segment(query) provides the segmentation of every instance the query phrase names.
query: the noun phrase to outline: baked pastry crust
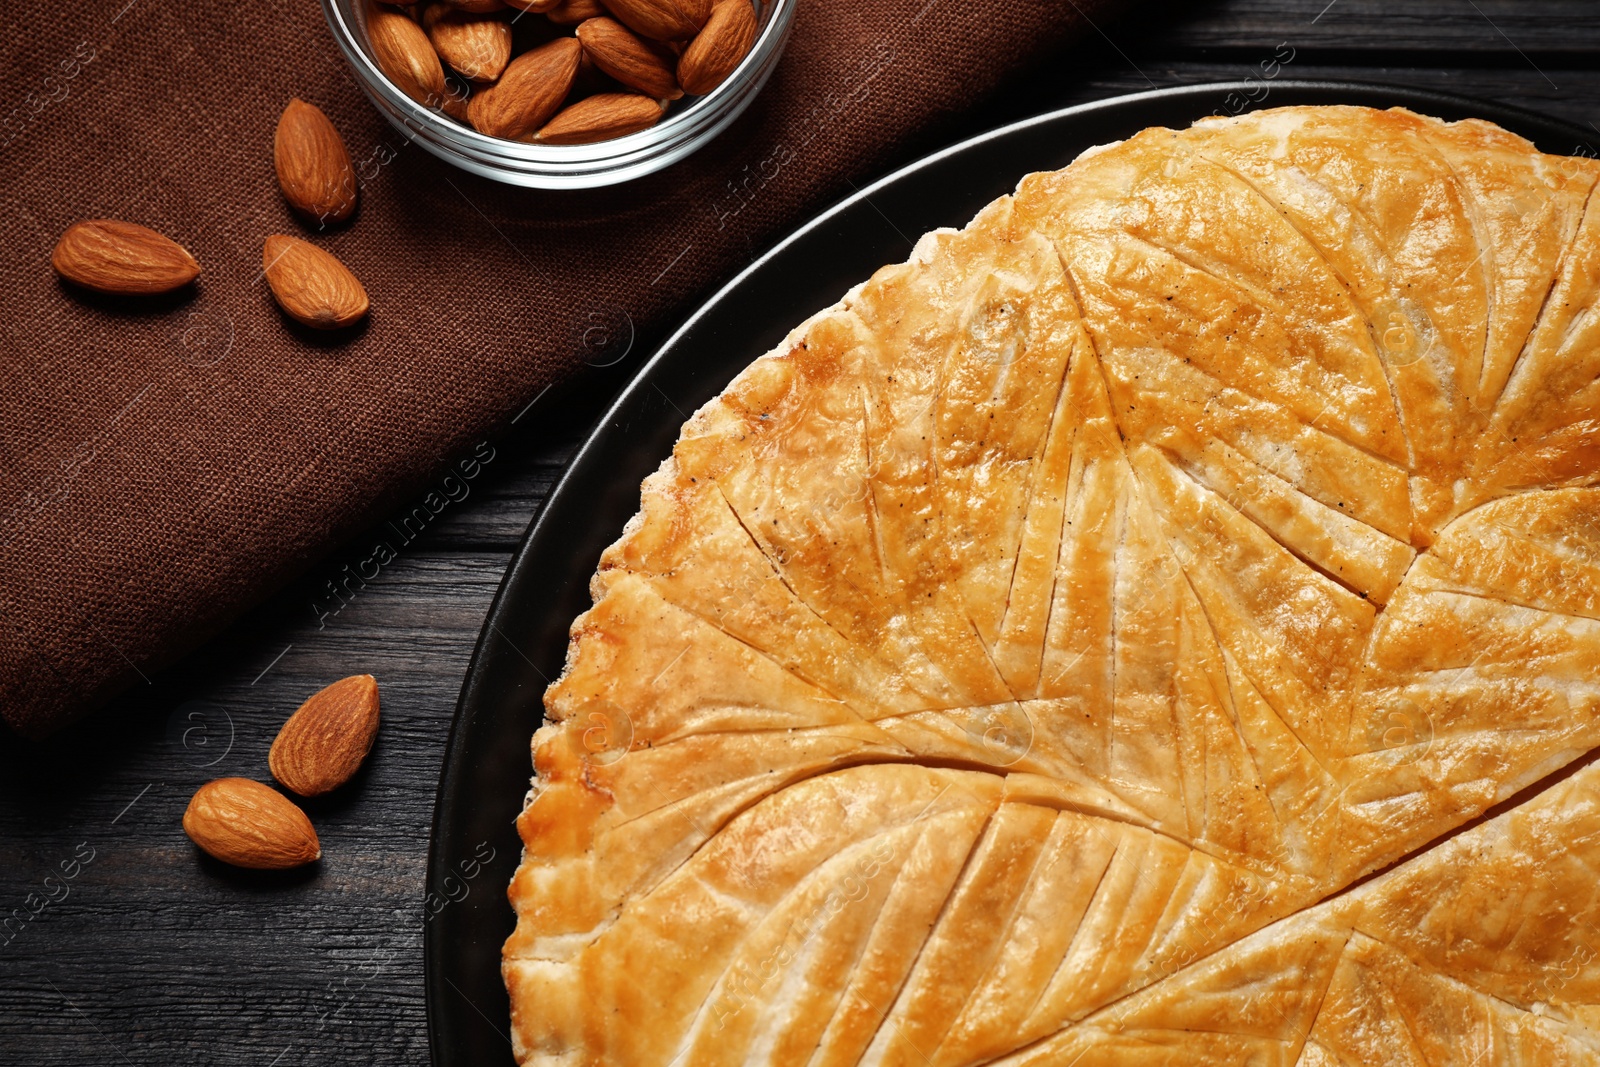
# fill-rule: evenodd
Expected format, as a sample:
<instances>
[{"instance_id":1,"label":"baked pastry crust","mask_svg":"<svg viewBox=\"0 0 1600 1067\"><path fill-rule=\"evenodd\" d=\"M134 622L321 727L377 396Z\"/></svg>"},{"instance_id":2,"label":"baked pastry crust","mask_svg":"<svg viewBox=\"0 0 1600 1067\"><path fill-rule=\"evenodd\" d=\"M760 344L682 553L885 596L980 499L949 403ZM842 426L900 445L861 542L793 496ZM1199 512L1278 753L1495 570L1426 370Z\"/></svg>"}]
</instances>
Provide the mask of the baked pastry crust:
<instances>
[{"instance_id":1,"label":"baked pastry crust","mask_svg":"<svg viewBox=\"0 0 1600 1067\"><path fill-rule=\"evenodd\" d=\"M1589 770L1442 844L1441 838L1600 745L1600 218L1593 161L1545 155L1493 125L1339 107L1282 109L1144 133L1024 182L960 231L938 231L757 360L687 422L671 457L643 485L641 511L604 555L538 734L504 965L518 1061L538 1065L1129 1063L1458 1063L1600 1061L1600 950L1579 959L1594 919L1600 802Z\"/></svg>"}]
</instances>

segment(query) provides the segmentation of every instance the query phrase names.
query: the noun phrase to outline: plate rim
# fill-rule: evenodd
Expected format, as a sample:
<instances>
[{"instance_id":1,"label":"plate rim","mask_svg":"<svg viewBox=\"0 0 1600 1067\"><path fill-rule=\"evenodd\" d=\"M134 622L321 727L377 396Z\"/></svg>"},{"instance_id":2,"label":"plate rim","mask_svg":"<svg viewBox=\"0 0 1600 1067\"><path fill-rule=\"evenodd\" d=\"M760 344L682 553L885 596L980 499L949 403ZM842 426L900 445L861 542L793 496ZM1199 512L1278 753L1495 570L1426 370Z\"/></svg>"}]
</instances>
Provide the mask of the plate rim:
<instances>
[{"instance_id":1,"label":"plate rim","mask_svg":"<svg viewBox=\"0 0 1600 1067\"><path fill-rule=\"evenodd\" d=\"M425 867L424 900L437 899L444 879L453 875L441 846L442 827L455 809L475 712L486 698L484 677L492 643L517 589L529 580L528 568L536 546L555 535L565 512L576 506L572 496L591 473L584 468L616 428L615 421L676 357L701 324L761 271L783 257L795 245L882 190L956 156L1029 129L1073 121L1095 113L1131 110L1152 102L1214 101L1229 94L1268 90L1259 103L1240 109L1239 114L1293 104L1274 97L1348 93L1355 106L1379 106L1370 100L1388 97L1387 107L1428 108L1491 121L1522 137L1537 128L1545 135L1570 137L1576 146L1590 143L1590 132L1570 121L1525 108L1464 95L1380 81L1281 78L1191 83L1117 95L1049 111L990 129L913 160L830 204L795 227L695 306L610 400L570 459L514 549L484 618L465 672L441 761ZM431 924L425 911L423 932L424 992L430 1060L437 1067L454 1067L456 1062L447 1046L445 984L453 985L440 967L448 948L443 927ZM1196 114L1191 123L1216 113ZM533 774L530 752L528 767L530 781Z\"/></svg>"}]
</instances>

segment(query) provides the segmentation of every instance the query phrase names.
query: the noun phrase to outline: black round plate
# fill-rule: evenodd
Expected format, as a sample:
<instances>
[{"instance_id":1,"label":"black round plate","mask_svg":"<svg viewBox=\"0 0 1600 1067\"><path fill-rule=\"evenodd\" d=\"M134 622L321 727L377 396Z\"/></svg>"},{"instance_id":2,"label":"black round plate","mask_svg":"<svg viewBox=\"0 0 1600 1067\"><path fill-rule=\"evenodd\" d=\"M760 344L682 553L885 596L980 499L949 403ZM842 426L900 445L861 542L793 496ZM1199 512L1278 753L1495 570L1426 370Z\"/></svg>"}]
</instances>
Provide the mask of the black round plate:
<instances>
[{"instance_id":1,"label":"black round plate","mask_svg":"<svg viewBox=\"0 0 1600 1067\"><path fill-rule=\"evenodd\" d=\"M514 1064L507 1035L510 1009L500 975L501 945L515 924L504 892L521 854L513 819L520 813L531 775L529 738L542 721L542 693L563 665L570 622L591 604L587 588L600 554L639 507L639 482L667 456L685 419L807 316L831 304L882 265L903 261L919 235L938 226L963 226L987 203L1011 190L1029 172L1062 168L1091 145L1121 140L1148 126L1184 127L1205 116L1237 110L1264 92L1260 81L1179 87L1125 96L1046 114L960 143L891 174L819 215L748 267L700 307L642 368L591 433L524 539L491 607L466 678L444 760L427 872L426 995L435 1067L495 1067ZM1570 154L1585 143L1585 131L1528 112L1431 92L1365 84L1279 80L1271 83L1265 106L1348 104L1406 108L1448 119L1483 117L1535 142L1547 152Z\"/></svg>"}]
</instances>

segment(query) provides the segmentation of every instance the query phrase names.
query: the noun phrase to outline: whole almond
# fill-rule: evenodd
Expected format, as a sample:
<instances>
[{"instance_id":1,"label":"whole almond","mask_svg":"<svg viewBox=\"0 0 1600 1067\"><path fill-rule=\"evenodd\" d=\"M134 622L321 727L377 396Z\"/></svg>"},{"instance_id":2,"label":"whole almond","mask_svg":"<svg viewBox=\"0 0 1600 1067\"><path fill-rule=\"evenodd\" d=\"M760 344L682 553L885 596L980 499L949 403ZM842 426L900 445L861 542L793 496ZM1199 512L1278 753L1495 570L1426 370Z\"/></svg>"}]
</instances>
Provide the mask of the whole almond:
<instances>
[{"instance_id":1,"label":"whole almond","mask_svg":"<svg viewBox=\"0 0 1600 1067\"><path fill-rule=\"evenodd\" d=\"M439 107L446 94L444 71L437 53L422 28L407 15L388 7L373 3L367 7L367 31L375 62L386 77L405 94L424 106Z\"/></svg>"},{"instance_id":2,"label":"whole almond","mask_svg":"<svg viewBox=\"0 0 1600 1067\"><path fill-rule=\"evenodd\" d=\"M575 26L587 20L605 15L605 9L599 0L562 0L545 12L547 18L553 23L560 26Z\"/></svg>"},{"instance_id":3,"label":"whole almond","mask_svg":"<svg viewBox=\"0 0 1600 1067\"><path fill-rule=\"evenodd\" d=\"M468 112L472 125L483 134L515 140L528 138L559 109L569 93L576 74L582 47L575 38L560 38L525 53L511 62L497 83L475 94L469 103Z\"/></svg>"},{"instance_id":4,"label":"whole almond","mask_svg":"<svg viewBox=\"0 0 1600 1067\"><path fill-rule=\"evenodd\" d=\"M272 774L282 785L302 796L315 796L328 792L347 782L358 770L374 742L379 724L379 691L374 677L360 674L337 681L308 698L282 727L269 750L268 761Z\"/></svg>"},{"instance_id":5,"label":"whole almond","mask_svg":"<svg viewBox=\"0 0 1600 1067\"><path fill-rule=\"evenodd\" d=\"M707 94L718 86L739 64L750 50L757 32L757 19L750 0L719 0L704 27L685 50L679 60L677 72L679 82L685 92L697 95Z\"/></svg>"},{"instance_id":6,"label":"whole almond","mask_svg":"<svg viewBox=\"0 0 1600 1067\"><path fill-rule=\"evenodd\" d=\"M447 0L452 6L462 11L477 14L485 14L505 10L508 5L502 0Z\"/></svg>"},{"instance_id":7,"label":"whole almond","mask_svg":"<svg viewBox=\"0 0 1600 1067\"><path fill-rule=\"evenodd\" d=\"M222 778L204 784L193 796L183 816L182 825L187 835L206 853L231 865L254 869L281 869L299 866L320 859L320 844L310 820L293 802L264 784L243 778Z\"/></svg>"},{"instance_id":8,"label":"whole almond","mask_svg":"<svg viewBox=\"0 0 1600 1067\"><path fill-rule=\"evenodd\" d=\"M92 290L115 295L150 295L168 292L190 283L200 274L200 266L189 252L171 239L144 226L106 219L79 221L64 232L54 248L50 264L61 277Z\"/></svg>"},{"instance_id":9,"label":"whole almond","mask_svg":"<svg viewBox=\"0 0 1600 1067\"><path fill-rule=\"evenodd\" d=\"M557 5L562 0L506 0L508 6L524 11L535 13L545 12Z\"/></svg>"},{"instance_id":10,"label":"whole almond","mask_svg":"<svg viewBox=\"0 0 1600 1067\"><path fill-rule=\"evenodd\" d=\"M539 131L535 139L539 143L562 145L589 143L623 136L653 126L660 118L665 108L657 101L643 95L628 93L602 93L582 100L564 109Z\"/></svg>"},{"instance_id":11,"label":"whole almond","mask_svg":"<svg viewBox=\"0 0 1600 1067\"><path fill-rule=\"evenodd\" d=\"M348 326L360 320L368 312L368 297L359 280L333 255L303 240L283 235L272 235L265 240L263 255L263 269L269 286L280 307L292 318L314 329L335 329Z\"/></svg>"},{"instance_id":12,"label":"whole almond","mask_svg":"<svg viewBox=\"0 0 1600 1067\"><path fill-rule=\"evenodd\" d=\"M672 68L660 52L614 19L601 17L588 20L579 25L575 32L586 53L599 69L626 86L658 100L672 100L682 96Z\"/></svg>"},{"instance_id":13,"label":"whole almond","mask_svg":"<svg viewBox=\"0 0 1600 1067\"><path fill-rule=\"evenodd\" d=\"M444 2L429 3L424 13L423 26L438 55L465 78L478 82L491 82L500 77L510 59L512 43L511 27L507 22L492 15L473 14L459 10Z\"/></svg>"},{"instance_id":14,"label":"whole almond","mask_svg":"<svg viewBox=\"0 0 1600 1067\"><path fill-rule=\"evenodd\" d=\"M274 141L274 164L280 187L291 206L306 219L318 225L346 220L355 209L357 195L355 175L347 149L332 123L320 109L295 97L284 109L276 129Z\"/></svg>"},{"instance_id":15,"label":"whole almond","mask_svg":"<svg viewBox=\"0 0 1600 1067\"><path fill-rule=\"evenodd\" d=\"M711 0L603 0L605 7L619 20L635 32L645 37L661 41L687 38L695 35L706 23L711 13Z\"/></svg>"}]
</instances>

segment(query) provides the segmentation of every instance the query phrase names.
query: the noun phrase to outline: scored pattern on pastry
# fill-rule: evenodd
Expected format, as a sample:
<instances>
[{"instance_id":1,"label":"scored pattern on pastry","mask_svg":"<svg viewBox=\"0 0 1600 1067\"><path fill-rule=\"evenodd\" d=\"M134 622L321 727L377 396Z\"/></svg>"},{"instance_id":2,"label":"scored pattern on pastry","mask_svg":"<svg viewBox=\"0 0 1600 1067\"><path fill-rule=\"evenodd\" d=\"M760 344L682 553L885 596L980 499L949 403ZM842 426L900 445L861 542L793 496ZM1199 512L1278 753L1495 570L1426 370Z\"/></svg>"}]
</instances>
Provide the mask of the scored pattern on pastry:
<instances>
[{"instance_id":1,"label":"scored pattern on pastry","mask_svg":"<svg viewBox=\"0 0 1600 1067\"><path fill-rule=\"evenodd\" d=\"M536 781L519 824L526 851L510 891L519 922L504 951L516 1053L523 1064L900 1064L1242 1062L1474 1062L1462 1045L1417 1032L1459 1008L1484 1047L1521 1049L1525 1062L1598 1062L1600 932L1576 928L1584 980L1535 996L1434 928L1525 922L1592 911L1593 879L1461 845L1593 804L1585 775L1443 845L1430 844L1600 744L1600 214L1593 162L1545 155L1494 126L1354 108L1291 108L1142 134L1025 181L960 231L937 231L752 365L686 424L671 458L643 484L641 511L603 557L534 745ZM1448 880L1466 869L1506 883L1500 913L1421 914L1397 887L1445 878L1423 903L1472 910ZM1600 872L1600 840L1584 828L1563 863ZM1517 944L1527 968L1561 965L1552 944ZM1420 849L1420 857L1349 893L1340 890Z\"/></svg>"},{"instance_id":2,"label":"scored pattern on pastry","mask_svg":"<svg viewBox=\"0 0 1600 1067\"><path fill-rule=\"evenodd\" d=\"M1593 843L1600 837L1600 765L1591 765L1528 803L1461 834L1355 891L1275 924L999 1062L1011 1067L1048 1064L1109 1065L1189 1062L1424 1065L1453 1063L1554 1065L1600 1063L1600 879L1596 878Z\"/></svg>"}]
</instances>

